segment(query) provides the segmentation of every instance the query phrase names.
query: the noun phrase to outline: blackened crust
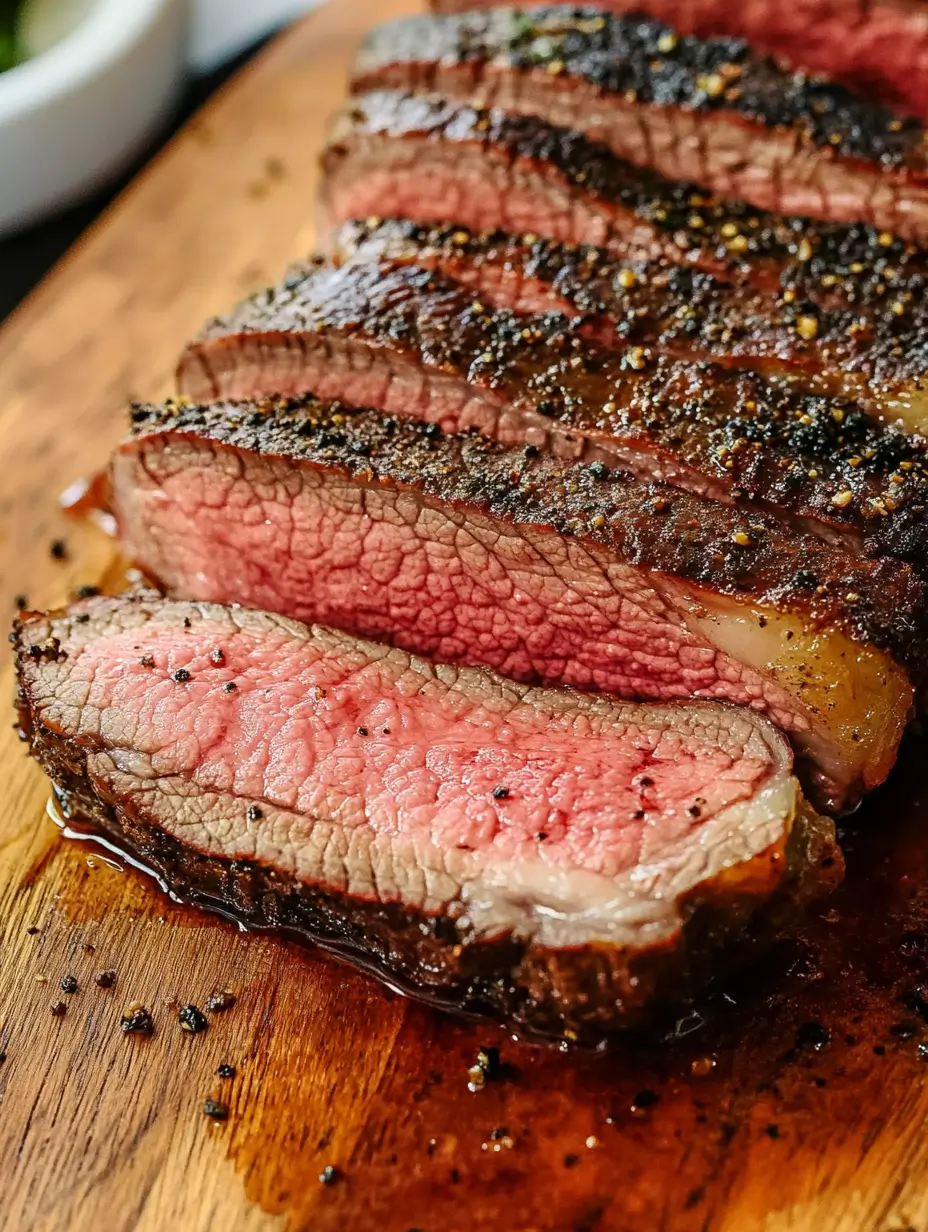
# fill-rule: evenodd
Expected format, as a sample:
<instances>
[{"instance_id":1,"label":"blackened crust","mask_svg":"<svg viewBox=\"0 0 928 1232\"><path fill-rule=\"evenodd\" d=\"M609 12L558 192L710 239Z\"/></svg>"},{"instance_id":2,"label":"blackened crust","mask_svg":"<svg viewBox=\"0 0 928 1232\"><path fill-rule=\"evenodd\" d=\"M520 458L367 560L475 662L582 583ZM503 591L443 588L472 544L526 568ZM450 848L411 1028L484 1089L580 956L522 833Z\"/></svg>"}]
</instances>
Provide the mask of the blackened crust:
<instances>
[{"instance_id":1,"label":"blackened crust","mask_svg":"<svg viewBox=\"0 0 928 1232\"><path fill-rule=\"evenodd\" d=\"M678 183L620 160L607 146L568 129L555 127L538 119L402 93L379 91L357 97L335 122L323 164L329 177L352 175L352 159L362 152L367 160L394 142L415 143L433 158L440 148L452 166L462 148L472 147L507 165L530 167L543 177L560 177L577 199L590 198L606 203L619 216L609 246L619 253L626 247L624 216L649 225L653 234L652 255L674 263L695 265L722 277L768 290L798 285L806 295L824 278L829 278L829 295L842 293L847 303L871 299L886 282L902 285L914 277L921 286L928 270L926 251L866 224L845 224L774 214L737 201L720 201L695 184Z\"/></svg>"},{"instance_id":2,"label":"blackened crust","mask_svg":"<svg viewBox=\"0 0 928 1232\"><path fill-rule=\"evenodd\" d=\"M843 83L874 101L878 100L894 108L899 115L915 115L928 122L928 102L923 71L927 32L923 0L827 0L823 3L772 3L768 0L687 0L647 0L600 0L604 11L635 13L643 10L681 32L703 38L746 38L756 52L770 54L784 64ZM429 6L434 12L447 13L494 7L493 0L433 0ZM570 0L555 0L566 7Z\"/></svg>"},{"instance_id":3,"label":"blackened crust","mask_svg":"<svg viewBox=\"0 0 928 1232\"><path fill-rule=\"evenodd\" d=\"M859 399L867 408L892 422L901 396L928 398L928 287L923 279L904 279L905 295L888 276L862 287L851 308L827 275L810 274L806 283L774 298L731 287L699 269L644 261L621 261L600 248L560 244L540 236L513 236L502 231L472 232L457 226L422 226L405 219L374 219L347 222L335 238L332 255L341 262L353 259L401 261L437 269L460 281L480 283L480 270L489 271L516 295L526 282L573 310L594 337L609 339L613 345L654 346L658 351L787 375L810 387ZM815 323L814 337L806 338L800 331L811 316Z\"/></svg>"},{"instance_id":4,"label":"blackened crust","mask_svg":"<svg viewBox=\"0 0 928 1232\"><path fill-rule=\"evenodd\" d=\"M618 1028L643 1027L677 1009L707 983L750 958L795 924L806 901L832 890L841 874L842 862L831 823L802 806L789 835L736 873L724 872L694 888L680 903L682 926L674 937L658 946L619 949L605 945L552 951L508 934L487 940L469 937L454 920L397 904L380 904L311 886L252 861L222 859L181 844L89 776L86 749L38 722L24 665L28 660L18 622L15 635L19 675L18 710L20 726L34 756L53 782L63 815L90 823L160 878L167 888L185 902L230 916L249 927L287 933L337 953L407 993L442 1007L499 1018L529 1035L597 1044Z\"/></svg>"},{"instance_id":5,"label":"blackened crust","mask_svg":"<svg viewBox=\"0 0 928 1232\"><path fill-rule=\"evenodd\" d=\"M468 290L420 266L384 262L294 273L282 286L259 294L213 325L187 350L179 387L197 397L222 395L217 384L186 384L185 369L210 373L212 353L238 345L239 335L267 334L267 356L283 337L307 335L400 358L426 374L450 375L510 401L518 410L544 417L540 429L556 440L589 442L581 454L621 465L632 450L658 474L674 468L681 486L712 495L738 493L759 508L789 520L827 528L824 533L845 534L872 556L893 555L922 569L928 557L928 457L924 441L874 421L855 402L799 392L746 371L678 360L641 347L602 348L589 340L582 327L556 312L529 317L483 304ZM267 363L268 385L253 392L274 394L274 365Z\"/></svg>"},{"instance_id":6,"label":"blackened crust","mask_svg":"<svg viewBox=\"0 0 928 1232\"><path fill-rule=\"evenodd\" d=\"M601 545L629 564L659 571L717 593L740 596L763 606L798 612L821 626L838 626L857 641L885 650L918 681L923 679L928 641L928 610L924 584L908 565L886 558L872 560L852 555L814 535L785 528L778 518L704 499L665 484L645 483L595 462L589 465L561 462L532 448L509 449L476 435L445 436L437 427L412 420L396 420L307 397L237 404L138 406L132 410L133 435L153 438L187 435L213 441L234 449L279 456L310 466L349 474L356 482L412 490L427 499L465 509L476 509L513 524L540 525Z\"/></svg>"},{"instance_id":7,"label":"blackened crust","mask_svg":"<svg viewBox=\"0 0 928 1232\"><path fill-rule=\"evenodd\" d=\"M769 58L757 56L745 39L685 37L639 13L624 16L605 13L592 6L477 11L449 17L413 17L378 27L368 37L356 71L361 88L377 87L380 69L402 62L416 65L422 75L418 85L428 87L428 67L471 69L491 61L496 71L512 70L545 74L562 82L579 79L608 94L631 97L637 105L692 111L709 116L725 112L761 129L788 129L799 147L807 145L871 165L876 175L887 168L925 174L925 130L918 120L898 114L830 81L787 70Z\"/></svg>"}]
</instances>

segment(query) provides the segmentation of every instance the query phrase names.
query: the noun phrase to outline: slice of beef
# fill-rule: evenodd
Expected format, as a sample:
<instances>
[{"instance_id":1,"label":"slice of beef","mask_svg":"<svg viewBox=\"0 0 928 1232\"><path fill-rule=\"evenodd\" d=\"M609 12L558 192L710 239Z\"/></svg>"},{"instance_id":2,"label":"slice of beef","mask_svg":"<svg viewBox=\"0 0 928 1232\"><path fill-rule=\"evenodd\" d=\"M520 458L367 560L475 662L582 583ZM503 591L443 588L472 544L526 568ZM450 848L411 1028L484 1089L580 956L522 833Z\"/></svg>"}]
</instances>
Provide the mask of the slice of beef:
<instances>
[{"instance_id":1,"label":"slice of beef","mask_svg":"<svg viewBox=\"0 0 928 1232\"><path fill-rule=\"evenodd\" d=\"M721 196L747 200L760 208L842 222L864 221L917 242L928 239L928 143L921 123L863 99L843 87L790 72L753 53L745 41L678 36L665 25L642 17L609 15L592 6L527 8L498 8L449 16L416 16L380 26L369 35L355 69L353 88L358 92L380 89L433 93L478 107L537 117L607 144L617 156L669 178L688 179Z\"/></svg>"},{"instance_id":2,"label":"slice of beef","mask_svg":"<svg viewBox=\"0 0 928 1232\"><path fill-rule=\"evenodd\" d=\"M434 427L306 398L289 401L134 409L134 432L117 453L112 468L113 499L125 552L174 596L225 602L229 600L377 638L442 661L486 665L514 678L603 690L636 700L714 699L763 710L794 739L804 780L823 807L842 808L888 774L913 701L912 680L923 676L928 612L923 585L905 564L856 558L812 535L784 531L781 523L657 484L642 484L624 472L557 461L532 448L512 451L476 435L445 436Z\"/></svg>"},{"instance_id":3,"label":"slice of beef","mask_svg":"<svg viewBox=\"0 0 928 1232\"><path fill-rule=\"evenodd\" d=\"M740 499L872 555L891 554L923 566L928 558L928 462L924 442L875 423L854 404L774 386L752 373L675 360L643 346L601 349L560 313L529 317L491 308L467 289L419 266L357 263L338 268L323 266L297 272L281 286L253 297L187 349L179 370L179 390L193 401L313 393L320 397L434 423L451 432L474 428L505 443L547 446L558 455L624 467L643 479L660 480L718 500Z\"/></svg>"},{"instance_id":4,"label":"slice of beef","mask_svg":"<svg viewBox=\"0 0 928 1232\"><path fill-rule=\"evenodd\" d=\"M347 222L333 239L332 256L335 261L402 262L434 270L469 288L486 303L524 313L556 312L581 319L583 332L602 345L625 348L639 345L680 359L714 362L724 367L747 368L819 392L861 402L871 415L928 436L928 300L924 281L911 280L904 299L899 298L900 288L885 281L864 302L827 304L827 287L812 275L807 286L791 288L776 298L731 286L701 271L654 262L621 261L599 248L559 244L534 236L512 236L500 231L473 233L456 226L427 227L400 218ZM296 267L288 280L295 290L302 272Z\"/></svg>"},{"instance_id":5,"label":"slice of beef","mask_svg":"<svg viewBox=\"0 0 928 1232\"><path fill-rule=\"evenodd\" d=\"M185 899L221 909L251 924L295 930L371 965L390 981L449 1005L492 1012L533 1033L592 1041L686 999L701 980L797 915L803 901L835 883L840 866L832 824L813 814L800 795L786 742L768 721L750 711L713 704L638 706L572 691L528 688L487 672L435 665L398 650L254 611L140 597L91 600L55 617L31 616L16 630L20 723L67 811L82 813L115 835Z\"/></svg>"},{"instance_id":6,"label":"slice of beef","mask_svg":"<svg viewBox=\"0 0 928 1232\"><path fill-rule=\"evenodd\" d=\"M864 223L849 226L769 213L740 202L716 199L697 186L668 180L617 158L608 147L571 130L496 109L478 110L462 103L382 90L359 97L336 119L324 159L323 221L332 225L370 216L399 216L427 224L454 222L474 231L498 228L513 233L532 233L558 242L598 245L623 258L664 260L694 265L727 280L745 282L767 292L809 282L810 271L827 282L829 298L839 293L850 304L882 284L886 270L891 284L926 271L926 251Z\"/></svg>"},{"instance_id":7,"label":"slice of beef","mask_svg":"<svg viewBox=\"0 0 928 1232\"><path fill-rule=\"evenodd\" d=\"M748 0L739 4L726 0L601 0L596 6L606 12L644 14L675 27L679 32L705 38L720 36L746 39L759 51L770 54L799 69L842 82L928 124L928 8L922 0L787 0ZM431 7L445 13L489 7L487 0L436 0ZM567 5L571 0L553 0Z\"/></svg>"}]
</instances>

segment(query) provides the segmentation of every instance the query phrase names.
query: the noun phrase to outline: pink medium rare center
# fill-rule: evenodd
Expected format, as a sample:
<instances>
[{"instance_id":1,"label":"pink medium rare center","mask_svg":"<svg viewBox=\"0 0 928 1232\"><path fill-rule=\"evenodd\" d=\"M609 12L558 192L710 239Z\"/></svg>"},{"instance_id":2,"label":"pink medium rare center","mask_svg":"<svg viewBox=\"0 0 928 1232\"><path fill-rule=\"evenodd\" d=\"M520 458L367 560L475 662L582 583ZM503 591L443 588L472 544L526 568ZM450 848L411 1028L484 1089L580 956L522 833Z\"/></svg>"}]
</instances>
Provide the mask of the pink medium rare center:
<instances>
[{"instance_id":1,"label":"pink medium rare center","mask_svg":"<svg viewBox=\"0 0 928 1232\"><path fill-rule=\"evenodd\" d=\"M128 631L82 648L70 664L71 680L86 688L86 706L103 713L102 737L109 748L130 748L150 757L155 774L191 779L200 789L240 797L244 810L257 801L349 827L369 827L379 834L430 840L444 849L487 850L514 857L530 853L556 866L579 866L611 876L646 860L734 803L748 799L770 771L769 760L729 751L700 731L690 737L674 731L566 710L560 723L517 690L491 705L453 693L442 679L397 669L397 651L354 666L282 631L278 640L210 630L207 624L185 635L170 631ZM131 733L105 721L107 715L138 715Z\"/></svg>"}]
</instances>

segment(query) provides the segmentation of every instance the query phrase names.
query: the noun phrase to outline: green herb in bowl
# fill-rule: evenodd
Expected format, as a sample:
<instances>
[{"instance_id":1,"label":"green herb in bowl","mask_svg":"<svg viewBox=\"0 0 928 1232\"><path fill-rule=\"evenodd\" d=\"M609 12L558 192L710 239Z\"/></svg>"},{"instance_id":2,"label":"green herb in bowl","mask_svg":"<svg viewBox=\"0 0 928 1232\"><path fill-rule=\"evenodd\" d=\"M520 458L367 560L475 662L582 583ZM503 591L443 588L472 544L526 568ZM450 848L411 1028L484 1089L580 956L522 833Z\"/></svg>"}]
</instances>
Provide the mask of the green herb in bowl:
<instances>
[{"instance_id":1,"label":"green herb in bowl","mask_svg":"<svg viewBox=\"0 0 928 1232\"><path fill-rule=\"evenodd\" d=\"M96 5L99 0L0 0L0 72L48 51L78 27ZM128 5L135 0L125 0Z\"/></svg>"},{"instance_id":2,"label":"green herb in bowl","mask_svg":"<svg viewBox=\"0 0 928 1232\"><path fill-rule=\"evenodd\" d=\"M0 73L13 67L24 58L18 32L19 15L26 0L0 0Z\"/></svg>"}]
</instances>

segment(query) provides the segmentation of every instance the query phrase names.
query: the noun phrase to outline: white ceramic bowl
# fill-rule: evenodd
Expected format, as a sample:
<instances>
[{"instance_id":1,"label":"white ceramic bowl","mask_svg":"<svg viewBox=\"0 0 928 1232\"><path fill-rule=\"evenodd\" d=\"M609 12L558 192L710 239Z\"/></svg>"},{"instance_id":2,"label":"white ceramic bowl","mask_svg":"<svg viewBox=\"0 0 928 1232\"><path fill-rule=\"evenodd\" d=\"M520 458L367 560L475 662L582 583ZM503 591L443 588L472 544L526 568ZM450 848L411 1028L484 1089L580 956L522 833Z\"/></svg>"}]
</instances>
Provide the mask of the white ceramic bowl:
<instances>
[{"instance_id":1,"label":"white ceramic bowl","mask_svg":"<svg viewBox=\"0 0 928 1232\"><path fill-rule=\"evenodd\" d=\"M0 235L72 201L122 168L164 121L184 79L188 25L188 0L94 0L82 22L49 50L0 75Z\"/></svg>"}]
</instances>

